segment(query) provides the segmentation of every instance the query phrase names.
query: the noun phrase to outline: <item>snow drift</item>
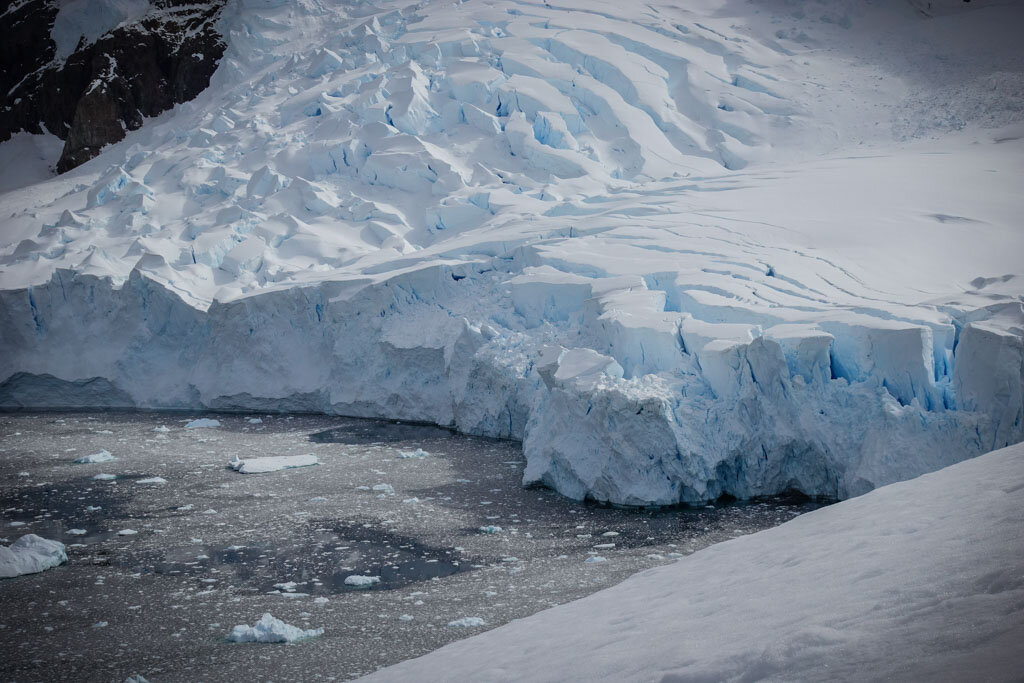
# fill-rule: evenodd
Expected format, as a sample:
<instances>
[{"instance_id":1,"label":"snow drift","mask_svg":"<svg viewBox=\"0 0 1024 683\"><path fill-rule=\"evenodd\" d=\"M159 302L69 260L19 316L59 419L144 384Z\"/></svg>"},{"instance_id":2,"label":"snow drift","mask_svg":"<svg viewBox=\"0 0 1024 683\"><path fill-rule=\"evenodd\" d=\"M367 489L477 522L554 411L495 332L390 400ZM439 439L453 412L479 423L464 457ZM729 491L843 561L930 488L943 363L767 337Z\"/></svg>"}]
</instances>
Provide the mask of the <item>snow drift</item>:
<instances>
[{"instance_id":1,"label":"snow drift","mask_svg":"<svg viewBox=\"0 0 1024 683\"><path fill-rule=\"evenodd\" d=\"M1015 42L1021 7L981 5L928 17L901 3L875 7L837 0L805 11L769 2L756 12L731 2L709 2L694 10L656 2L643 12L619 3L296 6L249 1L229 6L222 20L229 44L210 91L143 126L79 170L0 196L0 215L7 216L0 256L0 407L125 406L255 411L296 410L428 421L476 434L524 440L525 483L542 482L571 497L643 505L753 496L791 489L844 498L1024 439L1024 300L1019 181L1024 148L1024 66Z\"/></svg>"},{"instance_id":2,"label":"snow drift","mask_svg":"<svg viewBox=\"0 0 1024 683\"><path fill-rule=\"evenodd\" d=\"M362 680L587 681L818 680L1017 680L1020 670L1020 643L1024 637L1024 581L1020 561L1024 553L1024 447L1018 445L804 515L779 527L718 544L669 565L640 573L619 585L377 672Z\"/></svg>"}]
</instances>

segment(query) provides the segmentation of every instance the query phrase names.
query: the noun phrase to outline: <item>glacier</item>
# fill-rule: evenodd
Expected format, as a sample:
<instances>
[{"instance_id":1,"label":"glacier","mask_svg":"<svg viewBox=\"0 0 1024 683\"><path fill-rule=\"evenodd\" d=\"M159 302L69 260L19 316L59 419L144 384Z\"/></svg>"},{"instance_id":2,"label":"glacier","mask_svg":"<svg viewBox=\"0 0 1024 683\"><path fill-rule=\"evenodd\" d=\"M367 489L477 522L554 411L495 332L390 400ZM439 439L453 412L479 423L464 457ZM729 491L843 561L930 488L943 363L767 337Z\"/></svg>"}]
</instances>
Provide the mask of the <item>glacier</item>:
<instances>
[{"instance_id":1,"label":"glacier","mask_svg":"<svg viewBox=\"0 0 1024 683\"><path fill-rule=\"evenodd\" d=\"M834 0L809 13L768 2L758 12L721 0L686 9L657 1L643 14L613 3L289 3L237 0L220 19L229 46L207 92L153 119L79 169L0 194L0 399L0 408L122 407L230 411L306 411L429 422L476 434L523 441L525 484L544 484L570 497L624 505L663 505L762 496L789 490L842 499L1024 440L1024 232L1020 228L1024 106L1013 87L998 88L994 107L992 83L1024 83L1013 26L1022 8L985 3L923 14L908 2L877 6ZM959 119L931 121L954 98ZM897 45L911 38L918 51L904 55Z\"/></svg>"}]
</instances>

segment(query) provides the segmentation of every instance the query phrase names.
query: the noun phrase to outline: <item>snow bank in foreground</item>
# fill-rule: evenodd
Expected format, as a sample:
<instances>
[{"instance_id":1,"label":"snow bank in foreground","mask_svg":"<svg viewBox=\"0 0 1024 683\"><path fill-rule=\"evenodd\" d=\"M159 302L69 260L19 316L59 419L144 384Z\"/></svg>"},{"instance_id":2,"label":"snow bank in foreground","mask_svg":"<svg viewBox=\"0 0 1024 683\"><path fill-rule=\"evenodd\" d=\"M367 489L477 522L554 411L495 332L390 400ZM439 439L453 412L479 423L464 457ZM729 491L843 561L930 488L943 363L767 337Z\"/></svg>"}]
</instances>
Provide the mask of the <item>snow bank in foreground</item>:
<instances>
[{"instance_id":1,"label":"snow bank in foreground","mask_svg":"<svg viewBox=\"0 0 1024 683\"><path fill-rule=\"evenodd\" d=\"M10 578L22 575L40 572L60 565L68 561L64 544L59 542L42 538L34 534L26 534L9 546L0 546L0 578Z\"/></svg>"},{"instance_id":2,"label":"snow bank in foreground","mask_svg":"<svg viewBox=\"0 0 1024 683\"><path fill-rule=\"evenodd\" d=\"M230 642L241 643L255 642L262 643L289 643L318 636L323 634L324 628L304 630L288 624L274 617L269 613L265 613L262 618L252 626L244 625L236 625L227 638Z\"/></svg>"},{"instance_id":3,"label":"snow bank in foreground","mask_svg":"<svg viewBox=\"0 0 1024 683\"><path fill-rule=\"evenodd\" d=\"M236 458L228 463L228 467L243 474L266 473L277 471L284 469L305 467L319 464L318 458L312 454L291 456L273 456L242 459Z\"/></svg>"},{"instance_id":4,"label":"snow bank in foreground","mask_svg":"<svg viewBox=\"0 0 1024 683\"><path fill-rule=\"evenodd\" d=\"M457 643L366 677L366 682L418 680L528 681L889 680L1016 680L1020 674L1020 645L1024 640L1024 447L1019 444L908 482L893 484L852 500L814 511L776 528L713 546L672 564L643 572L615 587Z\"/></svg>"}]
</instances>

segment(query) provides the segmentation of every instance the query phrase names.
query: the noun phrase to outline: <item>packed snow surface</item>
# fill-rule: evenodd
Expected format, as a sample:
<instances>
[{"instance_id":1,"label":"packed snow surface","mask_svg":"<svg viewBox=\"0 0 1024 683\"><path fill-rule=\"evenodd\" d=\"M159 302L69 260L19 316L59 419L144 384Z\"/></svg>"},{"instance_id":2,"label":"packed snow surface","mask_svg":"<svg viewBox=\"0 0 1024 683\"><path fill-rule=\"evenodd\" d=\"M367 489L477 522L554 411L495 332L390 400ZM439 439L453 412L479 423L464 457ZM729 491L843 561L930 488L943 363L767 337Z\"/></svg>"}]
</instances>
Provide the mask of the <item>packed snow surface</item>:
<instances>
[{"instance_id":1,"label":"packed snow surface","mask_svg":"<svg viewBox=\"0 0 1024 683\"><path fill-rule=\"evenodd\" d=\"M471 638L371 675L366 681L434 680L529 681L863 680L1016 680L1020 674L1020 645L1024 638L1024 446L1018 445L906 482L890 485L858 498L814 511L776 528L715 545L671 564L643 572L612 588Z\"/></svg>"},{"instance_id":2,"label":"packed snow surface","mask_svg":"<svg viewBox=\"0 0 1024 683\"><path fill-rule=\"evenodd\" d=\"M148 123L88 163L64 175L0 195L0 404L323 412L437 423L471 433L523 440L526 483L544 483L571 497L647 506L795 490L844 498L1024 439L1024 194L1024 55L1019 46L1022 3L770 2L444 2L286 3L240 0L221 19L229 47L207 92ZM143 6L125 0L75 14L62 36L85 35Z\"/></svg>"},{"instance_id":3,"label":"packed snow surface","mask_svg":"<svg viewBox=\"0 0 1024 683\"><path fill-rule=\"evenodd\" d=\"M228 467L243 474L262 473L267 473L285 469L311 466L319 463L317 456L310 454L291 456L271 456L241 459L237 458L228 463Z\"/></svg>"},{"instance_id":4,"label":"packed snow surface","mask_svg":"<svg viewBox=\"0 0 1024 683\"><path fill-rule=\"evenodd\" d=\"M34 534L26 534L9 546L0 546L0 578L11 578L26 574L37 573L60 565L68 561L64 544L57 541L42 538Z\"/></svg>"},{"instance_id":5,"label":"packed snow surface","mask_svg":"<svg viewBox=\"0 0 1024 683\"><path fill-rule=\"evenodd\" d=\"M227 638L230 642L241 643L255 642L260 643L289 643L318 636L323 634L324 629L311 629L305 630L288 624L274 617L269 613L265 613L262 618L252 626L244 625L236 625Z\"/></svg>"}]
</instances>

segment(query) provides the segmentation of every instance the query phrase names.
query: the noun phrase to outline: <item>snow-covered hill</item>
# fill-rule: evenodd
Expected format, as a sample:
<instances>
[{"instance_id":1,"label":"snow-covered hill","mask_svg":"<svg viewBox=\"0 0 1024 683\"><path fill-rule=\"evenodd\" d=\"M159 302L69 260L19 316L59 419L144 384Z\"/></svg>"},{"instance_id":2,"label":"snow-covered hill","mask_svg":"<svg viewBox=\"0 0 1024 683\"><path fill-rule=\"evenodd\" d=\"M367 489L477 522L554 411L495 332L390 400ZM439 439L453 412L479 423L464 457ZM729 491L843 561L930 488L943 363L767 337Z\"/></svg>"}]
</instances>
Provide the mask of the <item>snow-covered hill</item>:
<instances>
[{"instance_id":1,"label":"snow-covered hill","mask_svg":"<svg viewBox=\"0 0 1024 683\"><path fill-rule=\"evenodd\" d=\"M362 681L641 681L944 680L1019 681L1024 621L1024 447L1016 445L914 480L891 485L857 499L814 511L776 528L715 545L669 565L638 574L619 585L377 672Z\"/></svg>"},{"instance_id":2,"label":"snow-covered hill","mask_svg":"<svg viewBox=\"0 0 1024 683\"><path fill-rule=\"evenodd\" d=\"M632 505L771 494L788 488L844 498L1024 439L1024 331L1020 178L1024 167L1024 59L1015 29L1024 17L1020 3L941 4L710 0L700 3L542 2L302 3L237 0L226 7L219 28L229 44L209 91L159 117L75 171L1 195L0 302L0 404L309 410L430 421L474 433L524 439L526 482L544 482L569 495Z\"/></svg>"}]
</instances>

